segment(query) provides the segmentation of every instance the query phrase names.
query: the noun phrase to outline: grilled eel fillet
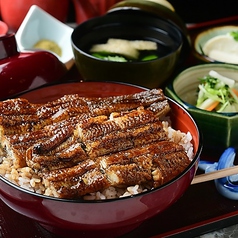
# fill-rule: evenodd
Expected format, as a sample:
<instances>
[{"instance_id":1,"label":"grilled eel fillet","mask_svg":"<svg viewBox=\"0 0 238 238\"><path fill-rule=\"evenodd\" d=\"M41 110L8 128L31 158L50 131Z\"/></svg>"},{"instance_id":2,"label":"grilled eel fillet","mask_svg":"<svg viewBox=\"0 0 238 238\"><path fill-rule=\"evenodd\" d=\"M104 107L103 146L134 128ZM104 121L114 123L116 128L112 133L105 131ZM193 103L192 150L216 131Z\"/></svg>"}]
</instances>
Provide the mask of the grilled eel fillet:
<instances>
[{"instance_id":1,"label":"grilled eel fillet","mask_svg":"<svg viewBox=\"0 0 238 238\"><path fill-rule=\"evenodd\" d=\"M43 174L44 182L54 194L62 198L77 198L89 193L100 191L110 186L121 187L125 187L138 184L153 188L157 187L169 181L185 170L190 162L182 146L170 141L156 141L158 142L148 144L144 146L121 151L119 152L99 157L96 160L88 159L72 167L56 170L58 169Z\"/></svg>"},{"instance_id":2,"label":"grilled eel fillet","mask_svg":"<svg viewBox=\"0 0 238 238\"><path fill-rule=\"evenodd\" d=\"M169 141L160 121L159 117L167 114L170 109L169 105L161 90L156 89L132 95L103 98L84 98L77 95L69 95L43 105L30 104L27 100L21 99L8 100L0 103L0 130L1 146L5 151L7 155L13 158L15 168L27 165L36 171L43 179L44 184L62 198L74 198L112 186L121 187L139 184L145 184L152 187L156 187L168 181L184 170L190 162L182 146Z\"/></svg>"},{"instance_id":3,"label":"grilled eel fillet","mask_svg":"<svg viewBox=\"0 0 238 238\"><path fill-rule=\"evenodd\" d=\"M77 124L71 140L81 143L81 148L86 153L79 158L83 160L72 167L60 167L63 157L55 163L54 159L58 156L52 156L52 151L39 150L39 145L35 145L27 150L27 164L35 169L40 169L40 173L43 178L44 183L53 193L62 198L77 198L92 192L100 191L111 186L118 187L125 187L137 184L144 185L151 188L157 187L167 182L179 174L188 166L190 162L182 146L169 141L160 120L154 116L152 112L140 107L138 109L127 112L117 113L112 113L109 117L101 116L88 118Z\"/></svg>"},{"instance_id":4,"label":"grilled eel fillet","mask_svg":"<svg viewBox=\"0 0 238 238\"><path fill-rule=\"evenodd\" d=\"M89 158L93 160L100 156L128 149L159 140L163 140L167 139L166 133L165 133L161 122L152 112L140 107L139 108L128 112L116 113L112 113L109 117L105 116L90 117L76 124L72 133L65 141L61 142L55 147L51 147L51 140L42 140L27 149L26 154L26 159L27 165L35 170L48 171L68 167L68 164L74 165ZM57 137L56 133L53 137Z\"/></svg>"},{"instance_id":5,"label":"grilled eel fillet","mask_svg":"<svg viewBox=\"0 0 238 238\"><path fill-rule=\"evenodd\" d=\"M104 115L108 116L112 113L131 110L136 108L142 106L153 112L155 115L160 116L166 115L170 108L168 103L161 89L154 89L130 95L116 96L101 98L92 98L80 97L78 94L66 95L58 99L45 104L31 104L25 99L17 98L0 102L0 141L2 150L6 151L7 154L14 158L13 163L16 168L26 166L25 155L26 149L35 144L41 142L38 150L51 150L59 146L63 142L65 142L62 147L67 147L68 138L72 135L76 124L86 118ZM67 166L72 165L79 161L71 161L69 155Z\"/></svg>"},{"instance_id":6,"label":"grilled eel fillet","mask_svg":"<svg viewBox=\"0 0 238 238\"><path fill-rule=\"evenodd\" d=\"M48 125L80 115L81 119L86 117L103 115L109 116L112 112L120 112L135 109L140 106L147 108L159 116L167 113L169 109L169 106L165 97L161 89L153 89L130 95L115 96L102 98L92 98L80 97L78 94L66 95L57 100L55 100L45 104L31 104L25 99L17 98L0 102L0 136L5 135L23 134L24 133L38 130Z\"/></svg>"}]
</instances>

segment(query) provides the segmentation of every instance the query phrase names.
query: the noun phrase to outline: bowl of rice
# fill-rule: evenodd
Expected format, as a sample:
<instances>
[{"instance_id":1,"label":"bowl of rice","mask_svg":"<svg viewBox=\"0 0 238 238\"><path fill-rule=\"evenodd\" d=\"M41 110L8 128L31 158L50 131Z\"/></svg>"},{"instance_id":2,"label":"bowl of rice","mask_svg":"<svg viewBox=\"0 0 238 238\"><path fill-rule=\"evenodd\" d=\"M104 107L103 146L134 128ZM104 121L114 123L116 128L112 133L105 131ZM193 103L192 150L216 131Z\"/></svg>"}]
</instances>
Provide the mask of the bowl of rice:
<instances>
[{"instance_id":1,"label":"bowl of rice","mask_svg":"<svg viewBox=\"0 0 238 238\"><path fill-rule=\"evenodd\" d=\"M53 85L23 94L20 98L1 101L1 130L0 171L0 197L4 203L17 212L36 221L47 230L62 237L78 237L82 234L86 237L118 237L131 231L148 219L160 213L177 201L189 187L195 175L202 149L202 140L200 132L191 115L181 106L171 99L164 96L163 91L158 89L150 90L129 84L109 82L81 82ZM93 161L91 157L85 161L78 162L72 167L71 161L77 161L77 156L70 160L68 156L74 151L76 144L65 148L66 153L60 153L64 143L71 143L72 139L63 141L68 130L72 130L72 125L77 125L77 132L73 129L73 136L87 136L91 133L101 133L93 127L101 120L105 120L105 115L109 110L113 111L105 123L117 122L126 117L131 112L140 114L134 122L130 119L129 127L121 132L116 130L114 136L110 136L111 126L105 126L104 130L108 132L99 140L99 146L95 141L89 143L86 139L83 149L93 154L93 146L97 144L95 152L97 156ZM130 128L131 123L137 123L143 112L150 113L160 110L152 101L162 99L164 104L169 105L169 110L165 114L157 114L154 122L161 126L160 132L164 136L161 143L168 143L168 147L158 150L157 145L150 152L144 139L140 135L144 133ZM44 116L44 121L36 120L37 129L32 132L33 122L28 125L24 135L18 131L27 125L26 121L19 127L13 124L9 127L4 123L14 109L13 103L15 103L22 117L36 119L40 114ZM81 118L81 122L73 120L69 126L64 125L63 130L53 124L51 120L61 120L63 116L70 120L69 115L73 115L84 107L90 108L91 112L104 114L96 118ZM123 151L115 152L113 146L103 147L103 151L107 150L103 156L98 154L102 147L104 137L115 141L115 136L117 142L114 147L126 145ZM148 161L159 163L158 155L160 150L164 151L160 155L165 166L155 168ZM133 149L123 140L131 129L133 133L128 136L134 140ZM32 134L35 141L33 147L28 144L26 149L23 149ZM146 141L150 140L155 130L154 126L149 132ZM123 107L128 107L128 103L137 109L121 111ZM51 139L47 143L43 143L45 136L49 135L53 131ZM39 124L49 122L52 124L45 125L43 131L39 130ZM41 138L42 132L47 130L53 126L54 130L50 130ZM136 137L144 142L136 147ZM60 146L51 143L56 136ZM54 111L54 116L47 118L46 113ZM110 180L110 185L104 180L103 173L107 175L106 179ZM165 153L166 149L172 148L171 155ZM38 156L28 161L29 154ZM24 151L23 156L27 162L18 159ZM151 120L151 117L145 116L142 121ZM100 170L97 170L97 161L101 163ZM50 145L54 149L50 152L46 152ZM119 162L120 155L124 156L123 161ZM113 164L102 172L109 163ZM53 150L58 156L53 158ZM62 164L68 165L58 170ZM145 101L149 102L149 106L144 105ZM90 123L89 130L84 133ZM94 170L86 170L92 166ZM145 173L147 181L143 180ZM7 109L6 104L12 106ZM57 185L60 179L61 186ZM105 144L110 144L108 139ZM126 122L123 126L129 126ZM79 155L79 149L75 153ZM141 151L147 151L144 155ZM116 167L116 173L112 173ZM150 167L150 173L146 169ZM145 128L149 126L146 122ZM130 104L131 99L135 100ZM146 96L146 101L142 98ZM54 189L51 185L56 185ZM58 134L59 129L62 133Z\"/></svg>"}]
</instances>

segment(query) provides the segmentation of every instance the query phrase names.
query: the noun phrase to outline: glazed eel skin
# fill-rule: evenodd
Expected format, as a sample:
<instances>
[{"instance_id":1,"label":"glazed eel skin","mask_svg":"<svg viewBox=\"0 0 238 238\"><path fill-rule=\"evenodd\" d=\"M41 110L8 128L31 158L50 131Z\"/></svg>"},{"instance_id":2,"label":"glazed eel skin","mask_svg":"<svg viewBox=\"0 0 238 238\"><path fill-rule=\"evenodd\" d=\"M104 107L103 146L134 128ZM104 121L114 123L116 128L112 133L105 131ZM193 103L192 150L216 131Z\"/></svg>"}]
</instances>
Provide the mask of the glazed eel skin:
<instances>
[{"instance_id":1,"label":"glazed eel skin","mask_svg":"<svg viewBox=\"0 0 238 238\"><path fill-rule=\"evenodd\" d=\"M125 187L138 184L152 188L157 187L167 182L183 171L190 162L183 147L173 142L169 141L162 125L161 118L167 115L170 110L169 104L161 89L154 89L130 95L99 98L91 98L81 97L77 94L67 95L45 104L33 104L21 98L7 100L0 103L0 131L1 147L7 157L11 157L15 168L27 166L31 168L42 178L42 182L60 198L77 198L93 192L100 191L111 186L120 187Z\"/></svg>"}]
</instances>

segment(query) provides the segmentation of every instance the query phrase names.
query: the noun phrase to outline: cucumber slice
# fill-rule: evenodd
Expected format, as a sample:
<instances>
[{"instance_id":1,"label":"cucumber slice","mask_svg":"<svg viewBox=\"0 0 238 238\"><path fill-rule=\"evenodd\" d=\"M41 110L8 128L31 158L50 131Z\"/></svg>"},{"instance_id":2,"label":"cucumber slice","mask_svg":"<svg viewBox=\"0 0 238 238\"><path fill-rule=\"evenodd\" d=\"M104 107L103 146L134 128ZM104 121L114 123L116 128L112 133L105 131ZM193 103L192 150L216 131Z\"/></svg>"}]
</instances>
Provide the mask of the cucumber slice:
<instances>
[{"instance_id":1,"label":"cucumber slice","mask_svg":"<svg viewBox=\"0 0 238 238\"><path fill-rule=\"evenodd\" d=\"M127 62L129 61L124 58L124 57L116 55L114 56L109 55L105 55L98 53L92 53L92 54L94 57L106 60L118 62Z\"/></svg>"},{"instance_id":2,"label":"cucumber slice","mask_svg":"<svg viewBox=\"0 0 238 238\"><path fill-rule=\"evenodd\" d=\"M89 52L94 53L106 54L110 55L115 54L123 56L129 59L138 59L140 52L138 51L149 50L155 50L157 49L157 45L156 43L152 41L139 40L129 41L131 40L118 39L110 38L107 42L106 44L97 44L93 45Z\"/></svg>"}]
</instances>

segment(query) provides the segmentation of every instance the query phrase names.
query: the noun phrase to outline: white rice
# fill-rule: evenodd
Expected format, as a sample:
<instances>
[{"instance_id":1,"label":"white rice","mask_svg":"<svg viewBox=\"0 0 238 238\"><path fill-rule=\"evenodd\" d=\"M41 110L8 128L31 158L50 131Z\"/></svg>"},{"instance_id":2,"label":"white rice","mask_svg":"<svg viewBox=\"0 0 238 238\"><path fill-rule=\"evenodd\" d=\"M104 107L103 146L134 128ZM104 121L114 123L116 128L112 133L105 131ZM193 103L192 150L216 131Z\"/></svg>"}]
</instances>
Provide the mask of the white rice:
<instances>
[{"instance_id":1,"label":"white rice","mask_svg":"<svg viewBox=\"0 0 238 238\"><path fill-rule=\"evenodd\" d=\"M17 185L28 190L44 195L57 197L58 194L50 190L47 185L42 183L42 180L31 168L27 167L15 169L12 163L11 158L3 157L0 147L0 175L1 175ZM131 186L125 189L110 187L101 192L92 193L83 197L86 200L99 200L116 198L121 197L129 196L140 193L147 190L139 185ZM190 132L184 133L178 130L171 128L168 121L163 121L163 126L165 130L168 134L168 138L172 141L176 142L183 146L191 161L193 157L193 151L192 136Z\"/></svg>"}]
</instances>

